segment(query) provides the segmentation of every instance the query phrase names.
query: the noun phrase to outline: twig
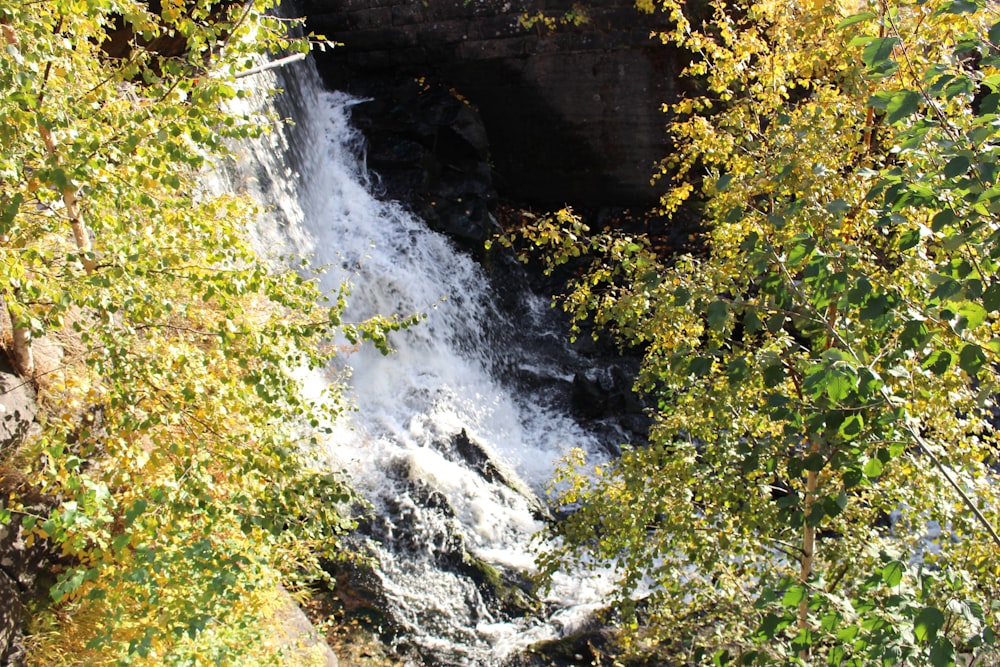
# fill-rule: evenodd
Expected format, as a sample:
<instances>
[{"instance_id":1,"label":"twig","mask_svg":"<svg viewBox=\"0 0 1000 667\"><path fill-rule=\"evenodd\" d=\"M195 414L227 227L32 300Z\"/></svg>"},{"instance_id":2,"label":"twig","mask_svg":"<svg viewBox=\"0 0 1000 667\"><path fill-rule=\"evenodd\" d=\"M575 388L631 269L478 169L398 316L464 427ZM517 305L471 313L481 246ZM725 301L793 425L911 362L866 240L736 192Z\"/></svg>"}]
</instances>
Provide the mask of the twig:
<instances>
[{"instance_id":1,"label":"twig","mask_svg":"<svg viewBox=\"0 0 1000 667\"><path fill-rule=\"evenodd\" d=\"M301 52L275 60L269 62L249 69L234 75L234 78L238 79L247 77L261 73L265 71L286 66L287 65L305 59L306 54Z\"/></svg>"}]
</instances>

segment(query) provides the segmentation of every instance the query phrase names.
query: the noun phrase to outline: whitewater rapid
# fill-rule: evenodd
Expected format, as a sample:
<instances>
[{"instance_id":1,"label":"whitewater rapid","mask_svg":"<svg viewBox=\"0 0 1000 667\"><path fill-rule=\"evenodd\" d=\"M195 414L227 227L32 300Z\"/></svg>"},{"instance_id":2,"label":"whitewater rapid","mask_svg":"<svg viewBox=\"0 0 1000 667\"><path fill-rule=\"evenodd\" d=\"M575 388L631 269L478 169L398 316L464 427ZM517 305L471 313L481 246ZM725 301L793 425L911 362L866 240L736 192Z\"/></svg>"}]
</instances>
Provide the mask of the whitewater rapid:
<instances>
[{"instance_id":1,"label":"whitewater rapid","mask_svg":"<svg viewBox=\"0 0 1000 667\"><path fill-rule=\"evenodd\" d=\"M269 210L251 236L259 251L275 259L294 255L324 269L321 286L330 293L349 285L347 320L356 322L373 315L421 315L419 325L391 335L392 354L384 357L370 345L351 346L342 341L342 367L309 378L317 386L335 376L346 383L347 398L354 407L335 423L326 444L330 465L348 473L354 486L373 506L356 540L375 558L381 601L414 665L498 665L536 641L558 637L581 626L602 603L605 586L600 579L558 575L539 616L520 616L500 608L471 573L465 554L514 580L534 571L531 538L543 527L544 503L539 498L559 459L573 446L601 455L596 439L544 396L516 389L516 383L496 374L495 369L541 364L520 338L530 328L547 326L545 299L524 294L523 305L532 316L514 321L495 307L497 300L480 265L397 203L378 200L364 161L364 141L350 123L351 107L363 101L323 89L311 61L283 70L280 82L271 71L255 77L250 104L294 120L294 125L276 123L271 133L239 151L238 160L226 169L227 187L251 194ZM468 447L488 456L489 463L470 461ZM275 100L266 91L276 83L287 91Z\"/></svg>"}]
</instances>

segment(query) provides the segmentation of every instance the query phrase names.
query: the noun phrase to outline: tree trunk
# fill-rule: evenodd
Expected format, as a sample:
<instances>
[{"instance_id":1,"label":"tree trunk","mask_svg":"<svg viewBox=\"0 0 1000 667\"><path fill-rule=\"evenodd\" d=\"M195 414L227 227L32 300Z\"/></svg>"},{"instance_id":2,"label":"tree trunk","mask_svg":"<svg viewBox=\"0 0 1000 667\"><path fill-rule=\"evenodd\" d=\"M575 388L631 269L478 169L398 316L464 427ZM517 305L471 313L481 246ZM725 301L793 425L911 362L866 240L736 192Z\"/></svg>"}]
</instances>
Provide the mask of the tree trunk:
<instances>
[{"instance_id":1,"label":"tree trunk","mask_svg":"<svg viewBox=\"0 0 1000 667\"><path fill-rule=\"evenodd\" d=\"M92 256L92 247L87 229L76 197L75 190L71 185L67 185L61 192L73 235L77 248L80 253L81 261L88 274L93 273L97 266ZM58 157L54 139L49 129L39 123L39 129L49 156L58 162Z\"/></svg>"},{"instance_id":2,"label":"tree trunk","mask_svg":"<svg viewBox=\"0 0 1000 667\"><path fill-rule=\"evenodd\" d=\"M80 260L89 275L98 267L93 257L91 242L76 195L75 190L71 185L67 185L60 191L69 221L75 244L80 254ZM18 326L12 314L12 337L13 359L17 372L25 377L32 378L35 373L35 368L30 331ZM48 128L39 122L38 128L48 154L55 162L59 161L53 136Z\"/></svg>"},{"instance_id":3,"label":"tree trunk","mask_svg":"<svg viewBox=\"0 0 1000 667\"><path fill-rule=\"evenodd\" d=\"M31 345L31 338L30 331L17 325L12 314L12 341L13 363L18 374L26 378L33 378L35 370L34 360Z\"/></svg>"},{"instance_id":4,"label":"tree trunk","mask_svg":"<svg viewBox=\"0 0 1000 667\"><path fill-rule=\"evenodd\" d=\"M808 612L809 608L808 582L812 572L814 557L816 530L814 526L809 525L808 521L812 508L818 486L819 473L815 471L809 471L807 476L806 489L803 507L804 519L804 527L802 553L800 564L799 582L803 589L803 595L798 607L798 626L801 631L809 628ZM820 453L820 442L814 439L809 453ZM800 653L800 659L806 661L808 657L808 650L804 649Z\"/></svg>"}]
</instances>

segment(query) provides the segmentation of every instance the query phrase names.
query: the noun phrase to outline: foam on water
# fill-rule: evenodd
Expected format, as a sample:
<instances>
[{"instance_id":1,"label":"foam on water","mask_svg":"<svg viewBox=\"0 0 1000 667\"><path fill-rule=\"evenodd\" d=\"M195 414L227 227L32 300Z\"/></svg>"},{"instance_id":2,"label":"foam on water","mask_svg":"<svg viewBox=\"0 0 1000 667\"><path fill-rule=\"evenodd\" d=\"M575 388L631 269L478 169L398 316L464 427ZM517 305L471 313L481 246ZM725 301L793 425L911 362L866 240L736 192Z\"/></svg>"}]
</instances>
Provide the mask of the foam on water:
<instances>
[{"instance_id":1,"label":"foam on water","mask_svg":"<svg viewBox=\"0 0 1000 667\"><path fill-rule=\"evenodd\" d=\"M375 314L425 315L420 325L392 337L393 355L383 356L367 345L344 355L349 398L356 408L337 423L328 444L331 463L345 470L375 509L370 546L377 558L380 581L393 622L404 630L405 640L438 665L491 665L535 641L555 637L578 626L602 601L603 588L598 580L558 574L548 604L553 610L548 618L513 618L492 607L468 575L440 565L448 554L466 552L508 572L533 569L529 540L541 528L538 497L556 462L570 446L597 449L592 437L567 415L545 408L543 397L522 395L491 374L499 355L517 353L519 326L545 326L541 301L531 308L530 322L509 322L495 309L487 278L476 263L397 204L379 201L373 194L358 133L350 126L351 97L323 91L311 63L305 63L280 84L290 91L275 108L296 121L248 147L227 176L229 185L251 193L271 209L251 235L262 252L298 255L326 269L322 284L330 291L347 282L351 290L346 320L359 320ZM451 443L461 435L481 448L491 459L489 476L455 453ZM264 91L274 80L273 72L258 76L252 104L272 104ZM319 373L309 379L317 385L328 381Z\"/></svg>"}]
</instances>

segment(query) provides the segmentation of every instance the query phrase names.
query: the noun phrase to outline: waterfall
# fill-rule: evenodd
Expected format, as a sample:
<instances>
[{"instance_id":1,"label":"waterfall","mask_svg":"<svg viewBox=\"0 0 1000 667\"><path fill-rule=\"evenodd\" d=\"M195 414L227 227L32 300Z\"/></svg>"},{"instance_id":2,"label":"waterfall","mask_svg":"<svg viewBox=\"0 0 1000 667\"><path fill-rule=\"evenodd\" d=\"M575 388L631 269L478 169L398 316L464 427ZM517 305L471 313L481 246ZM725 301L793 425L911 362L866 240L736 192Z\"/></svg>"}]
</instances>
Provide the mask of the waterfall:
<instances>
[{"instance_id":1,"label":"waterfall","mask_svg":"<svg viewBox=\"0 0 1000 667\"><path fill-rule=\"evenodd\" d=\"M273 104L278 116L291 116L295 125L281 126L251 146L240 148L237 164L228 167L227 186L251 193L270 210L251 234L261 252L306 257L326 270L322 279L327 290L350 284L348 321L376 314L424 315L419 325L391 337L394 354L383 356L369 346L343 350L348 399L356 407L337 422L327 444L331 464L348 472L354 486L374 508L357 540L376 560L375 576L385 610L399 631L400 647L416 665L500 665L532 643L572 631L602 604L601 581L568 575L558 577L540 615L530 615L489 593L481 584L486 570L511 583L533 567L529 541L542 526L543 506L538 498L555 464L570 446L598 451L596 439L555 407L542 390L527 392L497 371L546 365L524 341L548 336L548 301L525 294L518 320L499 311L482 268L397 203L378 201L364 163L363 140L350 124L350 109L359 100L323 90L311 61L283 71L278 85L287 91L274 101L265 92L276 76L272 71L254 77L256 104ZM558 370L569 384L573 370Z\"/></svg>"}]
</instances>

